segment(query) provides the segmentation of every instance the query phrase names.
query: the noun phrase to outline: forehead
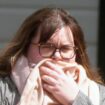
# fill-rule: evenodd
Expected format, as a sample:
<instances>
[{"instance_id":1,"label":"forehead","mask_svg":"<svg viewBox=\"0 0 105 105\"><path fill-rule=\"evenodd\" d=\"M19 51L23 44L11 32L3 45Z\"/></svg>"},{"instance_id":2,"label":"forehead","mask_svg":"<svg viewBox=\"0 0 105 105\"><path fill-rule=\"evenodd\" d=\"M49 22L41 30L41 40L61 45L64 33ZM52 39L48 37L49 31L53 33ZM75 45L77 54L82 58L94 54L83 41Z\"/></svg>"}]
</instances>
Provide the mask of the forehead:
<instances>
[{"instance_id":1,"label":"forehead","mask_svg":"<svg viewBox=\"0 0 105 105\"><path fill-rule=\"evenodd\" d=\"M49 42L51 42L57 44L73 44L74 46L74 42L73 35L71 29L67 26L63 27L61 29L57 29L56 31L48 41Z\"/></svg>"}]
</instances>

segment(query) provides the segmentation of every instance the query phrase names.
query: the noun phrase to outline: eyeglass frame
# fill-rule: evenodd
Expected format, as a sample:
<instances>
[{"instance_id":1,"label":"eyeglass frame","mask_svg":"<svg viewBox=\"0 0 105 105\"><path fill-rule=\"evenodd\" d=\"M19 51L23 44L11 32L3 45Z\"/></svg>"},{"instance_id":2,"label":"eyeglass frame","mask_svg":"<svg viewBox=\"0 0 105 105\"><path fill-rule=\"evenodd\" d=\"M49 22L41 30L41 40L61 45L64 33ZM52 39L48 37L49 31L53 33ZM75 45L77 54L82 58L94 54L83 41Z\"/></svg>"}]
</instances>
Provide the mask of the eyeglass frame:
<instances>
[{"instance_id":1,"label":"eyeglass frame","mask_svg":"<svg viewBox=\"0 0 105 105\"><path fill-rule=\"evenodd\" d=\"M55 51L54 50L51 56L46 56L48 57L43 56L40 50L40 46L45 44L46 45L50 44L48 43L49 44L41 43L37 43L31 42L32 45L38 46L39 52L40 55L44 58L52 57L56 51L58 49L59 49L59 52L62 58L65 59L72 59L75 55L76 51L78 48L74 46L69 46L72 47L74 50L74 55L70 58L66 58L62 57L62 55L60 51L61 47L59 48L56 47L55 45L51 44L50 45L54 46L56 48Z\"/></svg>"}]
</instances>

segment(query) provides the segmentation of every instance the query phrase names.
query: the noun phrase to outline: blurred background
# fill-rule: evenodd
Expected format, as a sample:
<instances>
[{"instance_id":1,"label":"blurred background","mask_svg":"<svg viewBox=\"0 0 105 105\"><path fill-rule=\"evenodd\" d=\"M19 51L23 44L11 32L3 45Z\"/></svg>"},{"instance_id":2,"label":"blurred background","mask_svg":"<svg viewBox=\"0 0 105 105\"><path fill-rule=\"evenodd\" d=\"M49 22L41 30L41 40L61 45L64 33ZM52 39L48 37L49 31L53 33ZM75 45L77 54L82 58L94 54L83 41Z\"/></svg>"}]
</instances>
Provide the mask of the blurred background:
<instances>
[{"instance_id":1,"label":"blurred background","mask_svg":"<svg viewBox=\"0 0 105 105\"><path fill-rule=\"evenodd\" d=\"M104 33L105 33L104 29L105 17L105 9L104 4L105 6L105 0L0 0L0 49L4 47L14 35L26 17L30 15L30 14L38 9L43 7L52 5L63 8L67 10L71 13L71 15L75 17L79 23L82 28L85 35L85 38L87 46L87 51L89 55L90 60L92 67L98 67L102 69L100 70L103 77L104 78L105 78L104 74L105 66L105 60L104 62L105 56L105 47L104 49L105 42Z\"/></svg>"}]
</instances>

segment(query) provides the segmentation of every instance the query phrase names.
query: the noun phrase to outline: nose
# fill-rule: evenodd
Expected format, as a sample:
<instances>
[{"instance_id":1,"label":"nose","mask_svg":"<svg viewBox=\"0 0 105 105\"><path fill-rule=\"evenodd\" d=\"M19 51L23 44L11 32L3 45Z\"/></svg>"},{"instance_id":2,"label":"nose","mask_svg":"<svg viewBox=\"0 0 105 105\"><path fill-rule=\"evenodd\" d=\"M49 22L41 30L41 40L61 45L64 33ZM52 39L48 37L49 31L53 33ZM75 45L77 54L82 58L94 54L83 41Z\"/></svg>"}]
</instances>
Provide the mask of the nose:
<instances>
[{"instance_id":1,"label":"nose","mask_svg":"<svg viewBox=\"0 0 105 105\"><path fill-rule=\"evenodd\" d=\"M59 49L56 49L55 53L53 54L52 58L57 60L61 59L61 57Z\"/></svg>"}]
</instances>

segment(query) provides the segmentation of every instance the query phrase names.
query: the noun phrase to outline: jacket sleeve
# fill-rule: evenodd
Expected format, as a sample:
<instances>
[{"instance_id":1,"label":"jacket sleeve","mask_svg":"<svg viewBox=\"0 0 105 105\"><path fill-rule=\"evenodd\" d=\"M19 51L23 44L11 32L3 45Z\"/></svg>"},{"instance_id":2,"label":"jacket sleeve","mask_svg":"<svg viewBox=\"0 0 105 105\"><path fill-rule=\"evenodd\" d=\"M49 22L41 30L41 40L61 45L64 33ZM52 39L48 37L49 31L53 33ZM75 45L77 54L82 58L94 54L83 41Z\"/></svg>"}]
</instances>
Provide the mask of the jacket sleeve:
<instances>
[{"instance_id":1,"label":"jacket sleeve","mask_svg":"<svg viewBox=\"0 0 105 105\"><path fill-rule=\"evenodd\" d=\"M10 78L11 77L0 77L0 105L16 105L19 100L20 95L19 94L16 87L13 82Z\"/></svg>"},{"instance_id":2,"label":"jacket sleeve","mask_svg":"<svg viewBox=\"0 0 105 105\"><path fill-rule=\"evenodd\" d=\"M99 84L100 97L100 105L105 105L105 86L103 85L101 85Z\"/></svg>"},{"instance_id":3,"label":"jacket sleeve","mask_svg":"<svg viewBox=\"0 0 105 105\"><path fill-rule=\"evenodd\" d=\"M93 105L87 96L85 95L80 91L75 100L73 103L73 105ZM97 84L99 85L100 99L100 105L105 105L105 86L103 85Z\"/></svg>"},{"instance_id":4,"label":"jacket sleeve","mask_svg":"<svg viewBox=\"0 0 105 105\"><path fill-rule=\"evenodd\" d=\"M85 95L80 91L79 92L74 102L73 101L73 105L93 105L87 96Z\"/></svg>"}]
</instances>

